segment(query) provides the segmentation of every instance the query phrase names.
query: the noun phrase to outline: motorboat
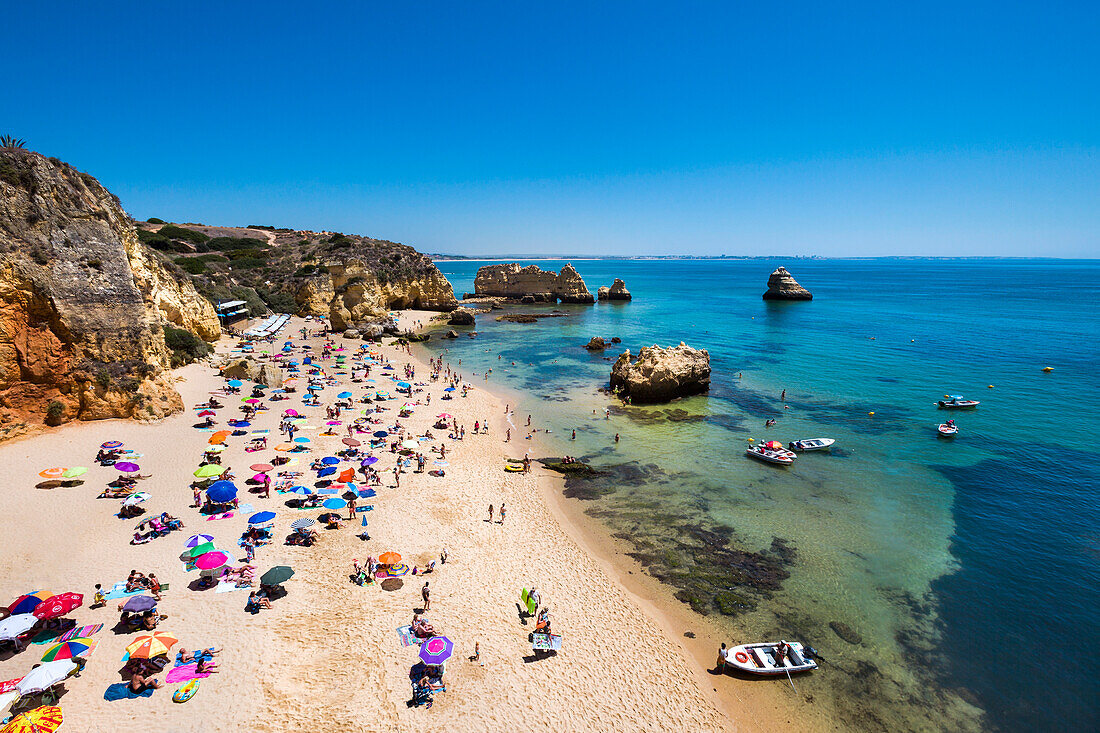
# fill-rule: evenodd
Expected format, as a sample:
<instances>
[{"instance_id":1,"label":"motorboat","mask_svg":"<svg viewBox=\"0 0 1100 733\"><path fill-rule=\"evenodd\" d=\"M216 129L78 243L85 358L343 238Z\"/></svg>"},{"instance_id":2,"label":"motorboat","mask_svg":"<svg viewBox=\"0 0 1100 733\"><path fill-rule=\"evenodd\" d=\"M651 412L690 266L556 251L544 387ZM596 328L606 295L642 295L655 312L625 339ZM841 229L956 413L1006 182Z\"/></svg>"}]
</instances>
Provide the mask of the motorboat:
<instances>
[{"instance_id":1,"label":"motorboat","mask_svg":"<svg viewBox=\"0 0 1100 733\"><path fill-rule=\"evenodd\" d=\"M959 395L945 395L944 399L938 401L939 408L958 409L973 408L978 406L981 402L976 400L969 400Z\"/></svg>"},{"instance_id":2,"label":"motorboat","mask_svg":"<svg viewBox=\"0 0 1100 733\"><path fill-rule=\"evenodd\" d=\"M823 450L829 449L835 443L835 439L823 438L813 438L811 439L805 439L791 442L787 445L791 451L799 452Z\"/></svg>"},{"instance_id":3,"label":"motorboat","mask_svg":"<svg viewBox=\"0 0 1100 733\"><path fill-rule=\"evenodd\" d=\"M955 425L953 420L949 420L948 422L938 425L938 434L942 437L953 437L958 434L958 427Z\"/></svg>"},{"instance_id":4,"label":"motorboat","mask_svg":"<svg viewBox=\"0 0 1100 733\"><path fill-rule=\"evenodd\" d=\"M762 446L751 446L745 450L747 455L762 461L778 465L792 465L795 454L783 449L782 453Z\"/></svg>"},{"instance_id":5,"label":"motorboat","mask_svg":"<svg viewBox=\"0 0 1100 733\"><path fill-rule=\"evenodd\" d=\"M783 675L811 671L817 668L817 664L812 657L812 651L808 652L802 643L781 641L740 645L729 649L726 659L727 664L746 673L764 676ZM777 650L781 643L786 649L780 662L776 664Z\"/></svg>"}]
</instances>

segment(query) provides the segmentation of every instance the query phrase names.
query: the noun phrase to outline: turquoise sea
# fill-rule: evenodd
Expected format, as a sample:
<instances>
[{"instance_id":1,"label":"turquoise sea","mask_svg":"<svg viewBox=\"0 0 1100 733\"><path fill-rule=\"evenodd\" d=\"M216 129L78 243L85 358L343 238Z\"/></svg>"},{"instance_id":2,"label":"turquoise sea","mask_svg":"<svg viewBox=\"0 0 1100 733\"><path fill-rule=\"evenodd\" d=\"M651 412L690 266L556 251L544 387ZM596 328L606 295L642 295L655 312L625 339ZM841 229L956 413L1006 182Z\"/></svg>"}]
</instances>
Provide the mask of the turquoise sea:
<instances>
[{"instance_id":1,"label":"turquoise sea","mask_svg":"<svg viewBox=\"0 0 1100 733\"><path fill-rule=\"evenodd\" d=\"M591 480L570 482L566 491L635 548L637 557L687 603L729 624L731 639L800 638L816 648L825 661L819 671L797 681L808 713L856 730L1100 730L1100 570L1100 378L1100 262L1055 260L753 259L749 260L572 261L592 291L621 276L634 296L633 302L556 307L567 316L527 325L495 321L500 312L552 312L552 306L518 306L478 317L476 337L425 344L470 375L492 369L490 381L529 394L515 409L518 427L533 413L556 453L580 456L607 473ZM603 393L612 360L622 349L681 342L709 350L713 372L711 394L657 407L623 407ZM743 456L748 438L786 441L811 437L836 438L833 453L802 454L789 469L766 466ZM769 273L781 263L816 297L807 303L765 303L761 298ZM485 261L438 262L460 297ZM933 403L948 392L982 400L977 410L947 413ZM602 355L582 348L593 335L623 339ZM961 427L956 440L939 439L934 428L950 415ZM541 261L541 267L559 269L565 262Z\"/></svg>"}]
</instances>

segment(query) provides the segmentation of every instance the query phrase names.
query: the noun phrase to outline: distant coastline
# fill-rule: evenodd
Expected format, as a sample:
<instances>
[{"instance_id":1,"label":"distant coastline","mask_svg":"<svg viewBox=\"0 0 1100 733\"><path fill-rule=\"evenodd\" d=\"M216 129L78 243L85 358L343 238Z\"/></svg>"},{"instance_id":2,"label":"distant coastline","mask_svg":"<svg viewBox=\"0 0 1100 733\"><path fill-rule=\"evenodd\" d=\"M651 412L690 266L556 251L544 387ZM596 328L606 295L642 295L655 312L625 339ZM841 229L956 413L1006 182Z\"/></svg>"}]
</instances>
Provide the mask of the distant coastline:
<instances>
[{"instance_id":1,"label":"distant coastline","mask_svg":"<svg viewBox=\"0 0 1100 733\"><path fill-rule=\"evenodd\" d=\"M1098 258L1024 257L1000 256L960 256L956 257L908 255L882 256L774 255L640 255L636 256L614 255L599 256L551 255L540 254L535 256L513 254L468 256L427 252L426 256L434 262L453 262L476 261L494 262L505 261L525 261L529 262L546 261L757 261L794 260L879 261L885 260L958 262L991 261L1022 262L1031 261L1091 261Z\"/></svg>"}]
</instances>

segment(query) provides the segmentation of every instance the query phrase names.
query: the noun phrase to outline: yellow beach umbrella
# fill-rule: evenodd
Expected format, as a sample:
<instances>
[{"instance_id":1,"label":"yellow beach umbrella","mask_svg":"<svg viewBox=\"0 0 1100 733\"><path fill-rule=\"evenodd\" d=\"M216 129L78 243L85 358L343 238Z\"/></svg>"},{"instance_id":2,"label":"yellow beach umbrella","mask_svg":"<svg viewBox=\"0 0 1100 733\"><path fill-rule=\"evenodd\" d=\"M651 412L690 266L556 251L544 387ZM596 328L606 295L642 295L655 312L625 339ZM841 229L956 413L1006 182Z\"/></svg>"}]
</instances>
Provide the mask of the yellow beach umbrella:
<instances>
[{"instance_id":1,"label":"yellow beach umbrella","mask_svg":"<svg viewBox=\"0 0 1100 733\"><path fill-rule=\"evenodd\" d=\"M43 706L33 710L20 714L1 729L0 733L52 733L60 727L63 721L63 716L61 708L56 706Z\"/></svg>"},{"instance_id":2,"label":"yellow beach umbrella","mask_svg":"<svg viewBox=\"0 0 1100 733\"><path fill-rule=\"evenodd\" d=\"M179 642L177 637L167 632L154 632L154 633L140 636L126 648L130 658L149 659L169 653L170 647Z\"/></svg>"},{"instance_id":3,"label":"yellow beach umbrella","mask_svg":"<svg viewBox=\"0 0 1100 733\"><path fill-rule=\"evenodd\" d=\"M209 478L220 475L227 469L219 465L213 464L209 464L201 467L195 471L193 475L200 478Z\"/></svg>"},{"instance_id":4,"label":"yellow beach umbrella","mask_svg":"<svg viewBox=\"0 0 1100 733\"><path fill-rule=\"evenodd\" d=\"M62 475L63 477L68 479L75 478L87 473L88 469L85 467L73 467L65 470Z\"/></svg>"}]
</instances>

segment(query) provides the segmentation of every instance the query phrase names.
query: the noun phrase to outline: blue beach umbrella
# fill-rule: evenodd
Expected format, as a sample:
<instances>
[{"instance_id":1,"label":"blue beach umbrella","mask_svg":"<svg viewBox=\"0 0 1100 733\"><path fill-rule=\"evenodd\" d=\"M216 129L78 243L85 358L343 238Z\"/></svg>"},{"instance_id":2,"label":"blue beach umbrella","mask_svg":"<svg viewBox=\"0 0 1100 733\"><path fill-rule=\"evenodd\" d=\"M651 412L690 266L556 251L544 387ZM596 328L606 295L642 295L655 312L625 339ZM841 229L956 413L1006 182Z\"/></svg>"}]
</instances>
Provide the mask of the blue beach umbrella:
<instances>
[{"instance_id":1,"label":"blue beach umbrella","mask_svg":"<svg viewBox=\"0 0 1100 733\"><path fill-rule=\"evenodd\" d=\"M241 387L243 384L243 382L239 380L230 380L227 384L232 387Z\"/></svg>"},{"instance_id":2,"label":"blue beach umbrella","mask_svg":"<svg viewBox=\"0 0 1100 733\"><path fill-rule=\"evenodd\" d=\"M215 503L226 503L231 501L237 496L238 490L230 481L217 481L207 491L207 496L209 500Z\"/></svg>"},{"instance_id":3,"label":"blue beach umbrella","mask_svg":"<svg viewBox=\"0 0 1100 733\"><path fill-rule=\"evenodd\" d=\"M329 466L331 467L326 467L319 470L317 475L320 477L328 476L336 473L336 468Z\"/></svg>"},{"instance_id":4,"label":"blue beach umbrella","mask_svg":"<svg viewBox=\"0 0 1100 733\"><path fill-rule=\"evenodd\" d=\"M378 458L373 456L369 456L361 461L361 466L369 466L374 464L378 462Z\"/></svg>"},{"instance_id":5,"label":"blue beach umbrella","mask_svg":"<svg viewBox=\"0 0 1100 733\"><path fill-rule=\"evenodd\" d=\"M409 383L401 381L403 382L397 382L397 386L401 388L407 389L411 386Z\"/></svg>"},{"instance_id":6,"label":"blue beach umbrella","mask_svg":"<svg viewBox=\"0 0 1100 733\"><path fill-rule=\"evenodd\" d=\"M389 433L385 431L377 431L372 434L372 436L378 438L384 438L388 437Z\"/></svg>"},{"instance_id":7,"label":"blue beach umbrella","mask_svg":"<svg viewBox=\"0 0 1100 733\"><path fill-rule=\"evenodd\" d=\"M299 485L291 488L287 490L287 494L288 493L305 496L308 495L312 495L314 492L310 489L304 486Z\"/></svg>"},{"instance_id":8,"label":"blue beach umbrella","mask_svg":"<svg viewBox=\"0 0 1100 733\"><path fill-rule=\"evenodd\" d=\"M276 515L275 512L269 511L261 511L249 517L248 522L250 524L261 524L269 522L275 519Z\"/></svg>"},{"instance_id":9,"label":"blue beach umbrella","mask_svg":"<svg viewBox=\"0 0 1100 733\"><path fill-rule=\"evenodd\" d=\"M340 498L335 497L325 500L322 505L325 509L335 510L342 509L347 507L347 501Z\"/></svg>"},{"instance_id":10,"label":"blue beach umbrella","mask_svg":"<svg viewBox=\"0 0 1100 733\"><path fill-rule=\"evenodd\" d=\"M455 388L453 387L448 387L443 390L446 392L451 392L455 391Z\"/></svg>"},{"instance_id":11,"label":"blue beach umbrella","mask_svg":"<svg viewBox=\"0 0 1100 733\"><path fill-rule=\"evenodd\" d=\"M340 459L336 457L332 456L321 458L321 462L326 465L335 465L339 463Z\"/></svg>"},{"instance_id":12,"label":"blue beach umbrella","mask_svg":"<svg viewBox=\"0 0 1100 733\"><path fill-rule=\"evenodd\" d=\"M238 421L231 423L231 427L251 427L251 423L248 421Z\"/></svg>"},{"instance_id":13,"label":"blue beach umbrella","mask_svg":"<svg viewBox=\"0 0 1100 733\"><path fill-rule=\"evenodd\" d=\"M345 391L340 393L336 396L340 399L344 399L352 397L352 393L347 391Z\"/></svg>"},{"instance_id":14,"label":"blue beach umbrella","mask_svg":"<svg viewBox=\"0 0 1100 733\"><path fill-rule=\"evenodd\" d=\"M311 442L309 438L305 437L297 437L299 438L294 438L294 442L302 444Z\"/></svg>"}]
</instances>

